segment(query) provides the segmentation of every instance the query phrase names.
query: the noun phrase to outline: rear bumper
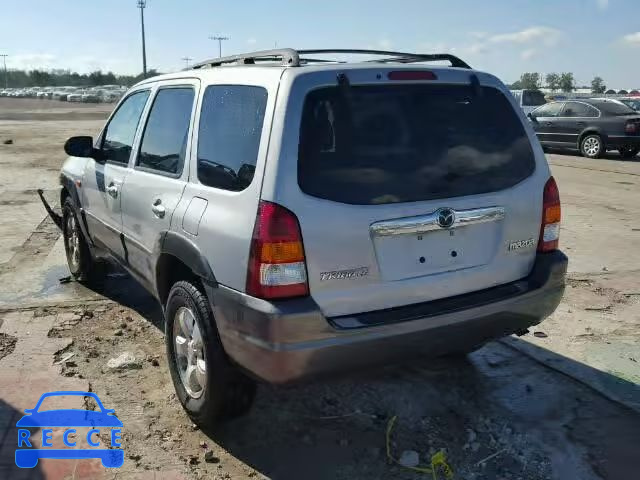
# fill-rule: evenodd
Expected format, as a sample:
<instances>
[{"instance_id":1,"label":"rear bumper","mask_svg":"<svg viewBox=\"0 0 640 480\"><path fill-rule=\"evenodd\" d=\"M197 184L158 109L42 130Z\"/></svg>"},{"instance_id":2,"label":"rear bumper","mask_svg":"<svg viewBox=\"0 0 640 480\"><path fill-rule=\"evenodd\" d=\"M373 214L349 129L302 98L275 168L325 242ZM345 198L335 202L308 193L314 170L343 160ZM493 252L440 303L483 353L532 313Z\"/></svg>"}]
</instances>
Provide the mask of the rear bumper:
<instances>
[{"instance_id":1,"label":"rear bumper","mask_svg":"<svg viewBox=\"0 0 640 480\"><path fill-rule=\"evenodd\" d=\"M568 259L561 251L538 255L533 269L528 277L508 285L446 299L377 312L330 319L325 318L311 297L275 302L260 300L222 286L207 289L222 342L226 352L237 364L254 375L271 383L284 383L324 374L395 362L418 356L438 356L520 331L538 323L556 309L563 296ZM387 316L392 323L378 323ZM377 323L370 323L373 317Z\"/></svg>"},{"instance_id":2,"label":"rear bumper","mask_svg":"<svg viewBox=\"0 0 640 480\"><path fill-rule=\"evenodd\" d=\"M633 148L640 147L640 136L610 135L607 139L606 145L607 149L616 149L624 147Z\"/></svg>"}]
</instances>

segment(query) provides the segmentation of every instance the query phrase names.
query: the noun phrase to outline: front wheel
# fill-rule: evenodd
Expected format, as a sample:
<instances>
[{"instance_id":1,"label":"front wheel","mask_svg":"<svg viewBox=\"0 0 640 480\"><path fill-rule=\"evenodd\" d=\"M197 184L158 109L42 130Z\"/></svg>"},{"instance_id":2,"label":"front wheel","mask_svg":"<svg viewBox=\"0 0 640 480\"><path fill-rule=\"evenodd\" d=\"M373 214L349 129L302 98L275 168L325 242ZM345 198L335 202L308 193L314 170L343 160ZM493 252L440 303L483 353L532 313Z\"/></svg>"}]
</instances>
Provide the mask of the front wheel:
<instances>
[{"instance_id":1,"label":"front wheel","mask_svg":"<svg viewBox=\"0 0 640 480\"><path fill-rule=\"evenodd\" d=\"M618 150L622 158L629 159L635 157L640 151L640 147L625 147Z\"/></svg>"},{"instance_id":2,"label":"front wheel","mask_svg":"<svg viewBox=\"0 0 640 480\"><path fill-rule=\"evenodd\" d=\"M591 134L584 137L580 143L580 150L582 155L588 158L599 158L603 154L604 150L604 145L602 139L599 135L595 134Z\"/></svg>"},{"instance_id":3,"label":"front wheel","mask_svg":"<svg viewBox=\"0 0 640 480\"><path fill-rule=\"evenodd\" d=\"M256 387L255 383L235 368L231 363L223 349L209 304L205 295L195 284L187 281L179 281L171 288L165 311L165 338L169 367L176 393L183 407L196 424L204 428L214 427L217 421L238 416L249 410L254 399Z\"/></svg>"},{"instance_id":4,"label":"front wheel","mask_svg":"<svg viewBox=\"0 0 640 480\"><path fill-rule=\"evenodd\" d=\"M63 222L62 226L64 245L67 261L70 272L78 281L87 282L96 279L103 272L99 264L93 260L88 245L80 227L79 220L71 198L67 197L63 204Z\"/></svg>"}]
</instances>

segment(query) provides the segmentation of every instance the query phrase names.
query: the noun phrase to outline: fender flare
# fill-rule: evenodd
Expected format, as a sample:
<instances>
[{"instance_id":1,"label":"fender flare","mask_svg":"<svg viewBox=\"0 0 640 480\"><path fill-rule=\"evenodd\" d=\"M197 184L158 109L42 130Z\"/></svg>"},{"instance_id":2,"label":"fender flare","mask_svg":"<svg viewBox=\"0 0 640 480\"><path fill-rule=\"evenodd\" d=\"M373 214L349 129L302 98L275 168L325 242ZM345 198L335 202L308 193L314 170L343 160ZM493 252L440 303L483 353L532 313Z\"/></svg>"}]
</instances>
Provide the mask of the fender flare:
<instances>
[{"instance_id":1,"label":"fender flare","mask_svg":"<svg viewBox=\"0 0 640 480\"><path fill-rule=\"evenodd\" d=\"M157 255L156 266L156 278L158 274L157 268L159 260L163 254L168 254L178 259L185 265L191 269L193 273L199 277L206 283L212 286L217 286L217 281L208 261L196 244L187 238L173 231L167 231L161 238Z\"/></svg>"},{"instance_id":2,"label":"fender flare","mask_svg":"<svg viewBox=\"0 0 640 480\"><path fill-rule=\"evenodd\" d=\"M72 178L61 172L60 177L60 184L69 194L77 214L80 218L80 227L90 249L92 250L95 246L92 238L89 232L88 226L82 206L76 184ZM62 192L61 190L60 199L60 208L63 209Z\"/></svg>"}]
</instances>

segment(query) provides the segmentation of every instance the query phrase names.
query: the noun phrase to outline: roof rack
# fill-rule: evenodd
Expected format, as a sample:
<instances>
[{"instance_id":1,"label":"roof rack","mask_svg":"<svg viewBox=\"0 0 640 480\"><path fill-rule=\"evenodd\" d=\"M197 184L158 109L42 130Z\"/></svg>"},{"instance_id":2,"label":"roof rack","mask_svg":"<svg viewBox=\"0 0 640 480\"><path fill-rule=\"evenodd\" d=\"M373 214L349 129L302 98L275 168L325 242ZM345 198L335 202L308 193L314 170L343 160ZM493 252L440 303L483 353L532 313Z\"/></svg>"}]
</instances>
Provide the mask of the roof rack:
<instances>
[{"instance_id":1,"label":"roof rack","mask_svg":"<svg viewBox=\"0 0 640 480\"><path fill-rule=\"evenodd\" d=\"M454 55L445 53L429 54L412 53L378 50L358 49L331 49L297 50L286 48L259 51L207 60L193 65L191 69L199 69L205 67L216 67L226 64L240 64L249 65L261 62L278 62L282 65L297 67L309 63L343 63L342 61L327 59L304 58L300 55L333 54L352 54L375 55L386 57L367 61L378 63L409 63L439 61L449 61L452 67L471 69L468 64Z\"/></svg>"}]
</instances>

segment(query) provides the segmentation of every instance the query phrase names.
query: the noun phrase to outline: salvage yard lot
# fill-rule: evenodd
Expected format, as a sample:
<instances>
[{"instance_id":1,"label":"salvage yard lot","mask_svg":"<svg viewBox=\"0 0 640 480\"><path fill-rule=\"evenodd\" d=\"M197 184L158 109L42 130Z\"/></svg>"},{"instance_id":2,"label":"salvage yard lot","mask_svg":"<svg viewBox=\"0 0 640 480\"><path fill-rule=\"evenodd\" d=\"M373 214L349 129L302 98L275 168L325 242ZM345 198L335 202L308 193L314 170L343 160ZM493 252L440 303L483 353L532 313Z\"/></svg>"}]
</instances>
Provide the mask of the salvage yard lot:
<instances>
[{"instance_id":1,"label":"salvage yard lot","mask_svg":"<svg viewBox=\"0 0 640 480\"><path fill-rule=\"evenodd\" d=\"M281 388L260 386L254 409L246 416L205 434L193 427L174 395L165 360L160 308L131 279L115 270L96 292L68 280L61 238L36 197L37 187L55 202L58 173L64 157L61 144L71 135L97 134L111 106L0 98L0 394L0 478L13 478L14 421L46 390L92 390L122 419L125 463L117 478L152 478L160 471L168 478L431 478L388 462L385 433L391 417L398 417L389 444L396 459L404 451L417 451L424 466L438 450L444 450L456 479L634 479L640 466L637 450L640 428L640 157L625 162L613 154L597 161L558 152L547 155L561 192L563 215L561 246L571 259L566 296L556 313L523 338L491 343L465 360L429 360L367 372L326 382ZM80 462L69 467L69 477L113 478L114 472ZM136 360L119 368L107 367L109 359L130 351ZM38 466L42 475L61 465L45 459Z\"/></svg>"}]
</instances>

